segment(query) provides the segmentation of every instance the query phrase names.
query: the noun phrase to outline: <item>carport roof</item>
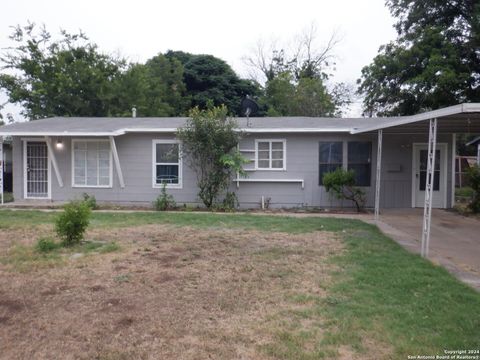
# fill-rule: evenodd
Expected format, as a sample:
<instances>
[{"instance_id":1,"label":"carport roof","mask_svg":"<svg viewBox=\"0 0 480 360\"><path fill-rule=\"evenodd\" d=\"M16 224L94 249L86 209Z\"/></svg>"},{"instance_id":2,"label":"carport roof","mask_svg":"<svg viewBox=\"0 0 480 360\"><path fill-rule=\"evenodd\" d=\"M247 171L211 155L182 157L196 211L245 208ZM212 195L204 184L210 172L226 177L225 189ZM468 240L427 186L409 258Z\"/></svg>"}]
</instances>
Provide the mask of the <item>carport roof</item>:
<instances>
[{"instance_id":1,"label":"carport roof","mask_svg":"<svg viewBox=\"0 0 480 360\"><path fill-rule=\"evenodd\" d=\"M321 133L326 132L363 133L383 129L389 129L393 132L423 132L428 131L426 120L433 118L439 118L439 132L463 132L480 133L480 103L469 103L449 107L412 116L375 118L332 118L310 117L272 117L250 118L247 124L247 118L237 118L239 129L248 133ZM146 118L116 117L53 117L40 120L16 123L0 127L0 135L9 136L116 136L128 133L172 133L185 124L187 117L152 117Z\"/></svg>"}]
</instances>

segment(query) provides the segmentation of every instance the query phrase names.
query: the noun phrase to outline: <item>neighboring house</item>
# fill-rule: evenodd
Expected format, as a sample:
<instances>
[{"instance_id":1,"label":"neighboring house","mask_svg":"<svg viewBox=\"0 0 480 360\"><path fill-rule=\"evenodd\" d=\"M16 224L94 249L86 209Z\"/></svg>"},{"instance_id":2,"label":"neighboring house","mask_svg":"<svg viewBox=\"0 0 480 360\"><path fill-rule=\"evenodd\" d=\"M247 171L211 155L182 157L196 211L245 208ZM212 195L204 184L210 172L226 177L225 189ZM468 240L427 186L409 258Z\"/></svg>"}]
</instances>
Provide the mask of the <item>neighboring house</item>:
<instances>
[{"instance_id":1,"label":"neighboring house","mask_svg":"<svg viewBox=\"0 0 480 360\"><path fill-rule=\"evenodd\" d=\"M368 208L375 205L376 184L378 178L379 207L385 208L423 207L425 194L429 134L436 139L436 161L433 185L433 207L446 208L452 207L454 192L455 133L480 133L480 104L463 104L413 116L385 118L318 118L290 117L238 119L239 129L246 134L239 145L240 152L252 161L245 167L249 177L233 179L231 187L236 193L242 207L259 208L262 197L268 199L271 207L326 207L353 206L350 202L337 200L325 191L321 183L322 174L338 167L355 170L358 184L366 191ZM188 159L181 158L181 144L175 139L175 130L185 124L186 118L55 118L8 125L0 128L0 136L11 136L13 140L13 191L16 200L25 199L64 201L80 197L83 192L94 195L99 202L109 202L121 204L148 205L159 195L162 181L167 181L169 190L178 204L198 204L195 173L188 167ZM429 120L437 118L437 132L433 133ZM383 146L378 147L378 138L383 134ZM377 162L377 152L382 149L382 160ZM377 163L381 166L377 174Z\"/></svg>"},{"instance_id":2,"label":"neighboring house","mask_svg":"<svg viewBox=\"0 0 480 360\"><path fill-rule=\"evenodd\" d=\"M480 166L480 136L475 138L474 139L466 144L468 146L473 145L477 145L477 164L479 164Z\"/></svg>"}]
</instances>

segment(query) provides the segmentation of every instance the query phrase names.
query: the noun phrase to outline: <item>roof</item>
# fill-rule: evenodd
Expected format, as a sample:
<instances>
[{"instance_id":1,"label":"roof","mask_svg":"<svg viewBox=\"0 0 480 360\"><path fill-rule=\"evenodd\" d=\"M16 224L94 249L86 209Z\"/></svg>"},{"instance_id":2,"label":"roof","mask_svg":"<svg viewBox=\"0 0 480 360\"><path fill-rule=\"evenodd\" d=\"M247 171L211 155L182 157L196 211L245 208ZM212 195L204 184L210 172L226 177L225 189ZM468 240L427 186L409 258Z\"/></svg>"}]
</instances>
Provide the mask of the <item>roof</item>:
<instances>
[{"instance_id":1,"label":"roof","mask_svg":"<svg viewBox=\"0 0 480 360\"><path fill-rule=\"evenodd\" d=\"M412 116L373 118L334 118L312 117L273 117L251 118L247 122L247 118L237 118L240 130L250 133L313 133L332 132L361 133L410 124L436 117L453 117L468 113L480 113L480 103L463 104ZM0 135L9 136L117 136L129 133L137 133L156 132L171 133L176 131L179 127L183 126L188 118L182 117L151 117L147 118L117 117L54 117L45 119L11 124L0 127ZM480 115L474 124L478 124L480 134Z\"/></svg>"}]
</instances>

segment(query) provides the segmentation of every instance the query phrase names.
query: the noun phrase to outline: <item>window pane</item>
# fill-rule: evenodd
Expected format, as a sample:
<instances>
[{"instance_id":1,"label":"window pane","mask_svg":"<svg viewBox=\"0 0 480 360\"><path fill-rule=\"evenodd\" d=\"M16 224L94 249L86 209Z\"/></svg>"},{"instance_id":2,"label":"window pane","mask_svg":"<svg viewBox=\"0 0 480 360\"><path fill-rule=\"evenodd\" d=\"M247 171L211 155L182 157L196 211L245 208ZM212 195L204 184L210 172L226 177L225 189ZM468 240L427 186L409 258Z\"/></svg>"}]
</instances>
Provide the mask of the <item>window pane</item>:
<instances>
[{"instance_id":1,"label":"window pane","mask_svg":"<svg viewBox=\"0 0 480 360\"><path fill-rule=\"evenodd\" d=\"M348 170L352 170L355 172L356 178L356 185L359 186L370 186L371 168L370 164L352 164L348 166Z\"/></svg>"},{"instance_id":2,"label":"window pane","mask_svg":"<svg viewBox=\"0 0 480 360\"><path fill-rule=\"evenodd\" d=\"M95 176L87 176L87 180L86 185L90 186L94 186L98 185L97 181L97 177Z\"/></svg>"},{"instance_id":3,"label":"window pane","mask_svg":"<svg viewBox=\"0 0 480 360\"><path fill-rule=\"evenodd\" d=\"M372 149L371 142L366 142L354 141L352 142L348 142L348 169L355 171L356 179L356 186L370 186L371 172L371 157Z\"/></svg>"},{"instance_id":4,"label":"window pane","mask_svg":"<svg viewBox=\"0 0 480 360\"><path fill-rule=\"evenodd\" d=\"M283 152L283 142L272 142L272 150L282 150Z\"/></svg>"},{"instance_id":5,"label":"window pane","mask_svg":"<svg viewBox=\"0 0 480 360\"><path fill-rule=\"evenodd\" d=\"M99 185L104 186L108 186L110 182L110 178L108 176L106 177L100 177L99 180Z\"/></svg>"},{"instance_id":6,"label":"window pane","mask_svg":"<svg viewBox=\"0 0 480 360\"><path fill-rule=\"evenodd\" d=\"M272 159L283 159L283 151L272 151Z\"/></svg>"},{"instance_id":7,"label":"window pane","mask_svg":"<svg viewBox=\"0 0 480 360\"><path fill-rule=\"evenodd\" d=\"M371 142L359 142L355 141L353 142L348 142L348 164L363 164L371 162Z\"/></svg>"},{"instance_id":8,"label":"window pane","mask_svg":"<svg viewBox=\"0 0 480 360\"><path fill-rule=\"evenodd\" d=\"M319 142L319 162L328 164L333 163L343 163L343 146L342 142Z\"/></svg>"},{"instance_id":9,"label":"window pane","mask_svg":"<svg viewBox=\"0 0 480 360\"><path fill-rule=\"evenodd\" d=\"M261 168L269 168L269 160L259 160L258 163L258 167Z\"/></svg>"},{"instance_id":10,"label":"window pane","mask_svg":"<svg viewBox=\"0 0 480 360\"><path fill-rule=\"evenodd\" d=\"M74 150L86 150L86 142L74 142Z\"/></svg>"},{"instance_id":11,"label":"window pane","mask_svg":"<svg viewBox=\"0 0 480 360\"><path fill-rule=\"evenodd\" d=\"M261 160L269 160L270 152L268 151L258 151L258 159Z\"/></svg>"},{"instance_id":12,"label":"window pane","mask_svg":"<svg viewBox=\"0 0 480 360\"><path fill-rule=\"evenodd\" d=\"M270 143L268 142L258 142L258 150L269 150L270 148Z\"/></svg>"},{"instance_id":13,"label":"window pane","mask_svg":"<svg viewBox=\"0 0 480 360\"><path fill-rule=\"evenodd\" d=\"M283 160L272 160L272 168L283 168Z\"/></svg>"},{"instance_id":14,"label":"window pane","mask_svg":"<svg viewBox=\"0 0 480 360\"><path fill-rule=\"evenodd\" d=\"M178 184L179 182L179 166L177 165L157 165L156 168L156 184L161 184L164 182L168 184Z\"/></svg>"},{"instance_id":15,"label":"window pane","mask_svg":"<svg viewBox=\"0 0 480 360\"><path fill-rule=\"evenodd\" d=\"M159 163L178 163L179 161L179 145L177 144L156 144L156 162Z\"/></svg>"}]
</instances>

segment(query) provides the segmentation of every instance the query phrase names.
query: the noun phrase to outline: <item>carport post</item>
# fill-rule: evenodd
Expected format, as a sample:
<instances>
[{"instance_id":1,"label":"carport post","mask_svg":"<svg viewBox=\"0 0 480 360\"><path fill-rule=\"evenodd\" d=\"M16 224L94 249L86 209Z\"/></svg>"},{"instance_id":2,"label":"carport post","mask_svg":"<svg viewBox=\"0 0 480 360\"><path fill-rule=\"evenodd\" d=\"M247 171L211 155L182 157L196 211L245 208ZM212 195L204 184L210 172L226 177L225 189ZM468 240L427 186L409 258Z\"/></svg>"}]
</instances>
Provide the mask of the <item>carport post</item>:
<instances>
[{"instance_id":1,"label":"carport post","mask_svg":"<svg viewBox=\"0 0 480 360\"><path fill-rule=\"evenodd\" d=\"M477 164L480 165L480 141L477 145Z\"/></svg>"},{"instance_id":2,"label":"carport post","mask_svg":"<svg viewBox=\"0 0 480 360\"><path fill-rule=\"evenodd\" d=\"M374 217L375 221L379 221L379 211L380 191L381 169L382 147L383 132L381 128L379 131L378 129L377 150L377 157L376 172L375 195L375 204Z\"/></svg>"},{"instance_id":3,"label":"carport post","mask_svg":"<svg viewBox=\"0 0 480 360\"><path fill-rule=\"evenodd\" d=\"M429 244L430 238L431 217L432 201L433 189L435 170L435 159L437 131L437 118L433 119L430 119L429 126L429 136L427 160L427 168L425 192L424 214L423 219L422 239L421 246L421 257L428 257Z\"/></svg>"},{"instance_id":4,"label":"carport post","mask_svg":"<svg viewBox=\"0 0 480 360\"><path fill-rule=\"evenodd\" d=\"M3 179L4 165L3 146L3 138L4 137L0 136L0 194L1 200L0 204L3 205L4 203L4 194Z\"/></svg>"}]
</instances>

